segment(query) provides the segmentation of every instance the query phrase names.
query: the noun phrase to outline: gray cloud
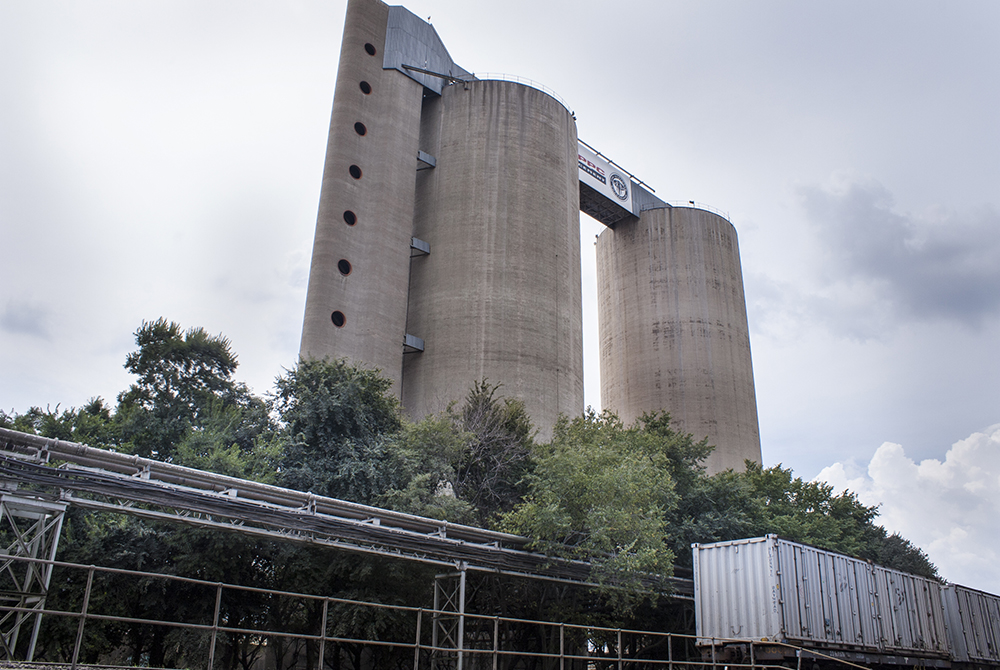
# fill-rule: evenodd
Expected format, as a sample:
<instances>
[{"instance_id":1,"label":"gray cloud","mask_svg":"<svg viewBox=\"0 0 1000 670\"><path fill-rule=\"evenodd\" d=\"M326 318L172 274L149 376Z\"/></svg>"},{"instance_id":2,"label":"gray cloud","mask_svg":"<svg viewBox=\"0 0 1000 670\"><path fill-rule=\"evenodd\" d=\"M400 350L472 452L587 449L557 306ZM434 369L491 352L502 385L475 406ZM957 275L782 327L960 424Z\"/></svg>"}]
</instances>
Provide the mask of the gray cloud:
<instances>
[{"instance_id":1,"label":"gray cloud","mask_svg":"<svg viewBox=\"0 0 1000 670\"><path fill-rule=\"evenodd\" d=\"M860 283L890 305L896 316L920 319L947 319L978 327L984 319L1000 313L1000 213L987 208L977 212L943 213L916 216L895 211L891 194L881 184L852 182L837 188L807 187L800 189L800 196L810 220L818 226L828 260L826 281L840 283Z\"/></svg>"},{"instance_id":2,"label":"gray cloud","mask_svg":"<svg viewBox=\"0 0 1000 670\"><path fill-rule=\"evenodd\" d=\"M45 340L51 339L48 327L48 311L45 307L27 302L19 301L9 301L0 316L0 328L12 334L25 334Z\"/></svg>"}]
</instances>

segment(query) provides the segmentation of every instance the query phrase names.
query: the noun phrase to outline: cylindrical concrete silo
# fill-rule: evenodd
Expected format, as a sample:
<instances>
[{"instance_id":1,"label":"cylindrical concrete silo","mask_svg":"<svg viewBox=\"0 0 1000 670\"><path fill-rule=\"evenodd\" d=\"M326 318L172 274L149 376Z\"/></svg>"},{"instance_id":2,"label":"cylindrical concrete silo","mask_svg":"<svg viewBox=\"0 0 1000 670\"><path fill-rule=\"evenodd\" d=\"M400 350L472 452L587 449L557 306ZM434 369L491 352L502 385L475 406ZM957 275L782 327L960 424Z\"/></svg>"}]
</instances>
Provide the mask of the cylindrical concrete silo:
<instances>
[{"instance_id":1,"label":"cylindrical concrete silo","mask_svg":"<svg viewBox=\"0 0 1000 670\"><path fill-rule=\"evenodd\" d=\"M348 6L335 93L299 355L314 358L346 358L365 367L380 369L394 384L394 392L399 393L405 326L411 232L423 85L394 69L383 69L383 53L390 7L377 0L351 0Z\"/></svg>"},{"instance_id":2,"label":"cylindrical concrete silo","mask_svg":"<svg viewBox=\"0 0 1000 670\"><path fill-rule=\"evenodd\" d=\"M602 404L629 424L644 412L667 410L682 430L717 447L706 463L710 474L730 467L742 472L745 459L761 462L760 443L743 284L736 231L728 220L711 212L695 208L665 207L643 211L638 219L621 222L601 234L597 246Z\"/></svg>"},{"instance_id":3,"label":"cylindrical concrete silo","mask_svg":"<svg viewBox=\"0 0 1000 670\"><path fill-rule=\"evenodd\" d=\"M430 244L430 255L412 258L407 332L424 339L425 351L404 356L403 405L414 419L443 410L451 401L461 401L477 379L502 384L501 394L523 399L542 439L547 438L560 412L575 417L583 411L581 286L579 242L579 210L576 125L570 113L559 101L536 89L512 82L487 80L446 86L440 98L426 98L420 148L436 157L436 167L419 172L414 235Z\"/></svg>"}]
</instances>

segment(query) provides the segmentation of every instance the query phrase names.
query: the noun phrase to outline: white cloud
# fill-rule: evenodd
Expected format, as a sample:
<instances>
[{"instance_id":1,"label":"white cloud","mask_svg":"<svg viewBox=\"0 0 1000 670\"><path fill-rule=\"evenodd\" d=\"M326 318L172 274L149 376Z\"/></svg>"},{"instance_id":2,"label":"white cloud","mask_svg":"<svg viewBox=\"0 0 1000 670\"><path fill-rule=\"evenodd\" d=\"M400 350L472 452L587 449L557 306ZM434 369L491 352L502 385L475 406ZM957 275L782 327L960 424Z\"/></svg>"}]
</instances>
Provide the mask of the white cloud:
<instances>
[{"instance_id":1,"label":"white cloud","mask_svg":"<svg viewBox=\"0 0 1000 670\"><path fill-rule=\"evenodd\" d=\"M891 532L899 533L923 549L937 566L942 577L950 581L1000 594L1000 577L995 569L1000 556L1000 423L952 444L943 461L933 458L917 462L906 455L903 446L886 442L878 448L865 469L853 463L836 463L822 470L816 479L828 482L838 490L849 489L857 493L861 501L869 505L880 505L880 522Z\"/></svg>"}]
</instances>

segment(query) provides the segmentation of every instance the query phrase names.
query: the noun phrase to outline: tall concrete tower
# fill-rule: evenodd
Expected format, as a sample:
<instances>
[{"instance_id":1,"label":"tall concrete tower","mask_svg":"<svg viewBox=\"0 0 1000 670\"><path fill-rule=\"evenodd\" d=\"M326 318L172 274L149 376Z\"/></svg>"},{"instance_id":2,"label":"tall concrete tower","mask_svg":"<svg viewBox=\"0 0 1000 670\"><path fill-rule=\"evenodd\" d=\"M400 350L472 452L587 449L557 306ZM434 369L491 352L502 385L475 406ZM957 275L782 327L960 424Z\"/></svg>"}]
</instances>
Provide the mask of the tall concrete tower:
<instances>
[{"instance_id":1,"label":"tall concrete tower","mask_svg":"<svg viewBox=\"0 0 1000 670\"><path fill-rule=\"evenodd\" d=\"M700 209L669 207L626 171L577 138L575 117L560 101L535 87L506 80L480 80L454 63L433 27L401 7L391 7L378 0L349 0L331 121L300 350L301 357L343 358L384 373L414 420L445 409L482 379L501 384L504 395L523 399L542 440L548 438L559 415L576 416L583 411L581 283L578 209L608 225L598 244L599 305L603 404L629 423L645 411L667 410L686 431L717 445L708 471L742 467L743 459L761 461L745 305L735 230L727 220Z\"/></svg>"},{"instance_id":2,"label":"tall concrete tower","mask_svg":"<svg viewBox=\"0 0 1000 670\"><path fill-rule=\"evenodd\" d=\"M628 424L644 412L667 410L683 430L700 439L706 436L716 448L705 464L711 474L729 468L743 470L745 458L760 463L761 453L742 274L735 228L723 217L703 209L663 206L642 211L639 217L620 222L602 233L597 243L602 403Z\"/></svg>"},{"instance_id":3,"label":"tall concrete tower","mask_svg":"<svg viewBox=\"0 0 1000 670\"><path fill-rule=\"evenodd\" d=\"M454 63L432 27L401 7L390 7L377 0L350 0L338 73L300 350L302 357L340 358L383 371L413 419L446 409L450 402L462 400L475 382L484 379L501 384L503 395L523 399L541 438L546 439L560 413L575 416L583 411L582 344L576 121L562 103L538 89L509 81L480 81Z\"/></svg>"},{"instance_id":4,"label":"tall concrete tower","mask_svg":"<svg viewBox=\"0 0 1000 670\"><path fill-rule=\"evenodd\" d=\"M376 0L352 0L348 5L332 114L310 273L300 351L300 356L316 358L346 358L379 370L393 381L395 393L400 390L408 289L408 281L423 85L398 71L384 67L390 7Z\"/></svg>"}]
</instances>

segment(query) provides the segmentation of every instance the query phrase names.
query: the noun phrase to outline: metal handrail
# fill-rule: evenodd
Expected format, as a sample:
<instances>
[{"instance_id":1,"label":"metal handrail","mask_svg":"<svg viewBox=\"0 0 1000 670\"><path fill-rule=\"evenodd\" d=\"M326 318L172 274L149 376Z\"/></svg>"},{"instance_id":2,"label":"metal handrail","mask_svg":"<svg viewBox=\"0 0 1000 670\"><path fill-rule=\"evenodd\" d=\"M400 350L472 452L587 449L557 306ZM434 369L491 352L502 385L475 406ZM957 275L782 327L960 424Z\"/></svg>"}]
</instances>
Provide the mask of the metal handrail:
<instances>
[{"instance_id":1,"label":"metal handrail","mask_svg":"<svg viewBox=\"0 0 1000 670\"><path fill-rule=\"evenodd\" d=\"M476 80L487 81L491 80L500 81L504 81L521 84L545 93L560 103L575 119L575 112L564 98L548 87L538 82L522 76L504 73L471 73Z\"/></svg>"},{"instance_id":2,"label":"metal handrail","mask_svg":"<svg viewBox=\"0 0 1000 670\"><path fill-rule=\"evenodd\" d=\"M170 627L209 634L220 632L320 642L320 668L327 643L348 643L414 650L414 670L429 666L421 664L421 654L457 654L459 649L424 643L419 622L425 617L458 617L459 612L356 600L322 595L276 590L145 571L23 557L10 557L14 560L87 572L87 588L80 611L43 609L40 614L79 620L79 624L70 668L77 668L85 625L89 620ZM865 668L845 660L777 641L751 641L733 638L711 638L710 643L713 652L709 660L674 658L674 641L694 642L705 639L692 634L610 627L467 613L460 614L468 621L482 621L494 624L481 630L492 630L494 636L498 636L500 623L559 628L559 652L502 649L495 638L480 642L484 647L463 647L460 653L472 656L491 656L495 659L514 656L566 660L599 660L629 662L629 667L700 668L745 668L749 670L764 670L783 667L754 661L752 646L779 646L796 650L798 655L816 656L854 668ZM211 624L129 617L92 611L89 595L95 574L110 574L191 584L207 587L216 604ZM223 590L280 596L324 602L320 631L307 633L221 625L219 602ZM327 615L330 603L394 611L416 617L416 638L411 642L333 636L326 633L329 622ZM667 641L667 658L649 658L624 654L623 636L636 636ZM714 652L715 646L729 643L749 645L751 649L750 662L720 662ZM613 639L615 644L599 643L608 653L594 653L599 647L593 643L586 645L586 654L566 652L566 633L581 632L588 641ZM213 644L205 667L213 670L215 649ZM10 607L11 611L22 611L28 608Z\"/></svg>"},{"instance_id":3,"label":"metal handrail","mask_svg":"<svg viewBox=\"0 0 1000 670\"><path fill-rule=\"evenodd\" d=\"M731 220L728 212L724 210L699 202L692 201L670 201L666 203L672 207L683 208L691 208L705 210L721 216L731 223Z\"/></svg>"}]
</instances>

